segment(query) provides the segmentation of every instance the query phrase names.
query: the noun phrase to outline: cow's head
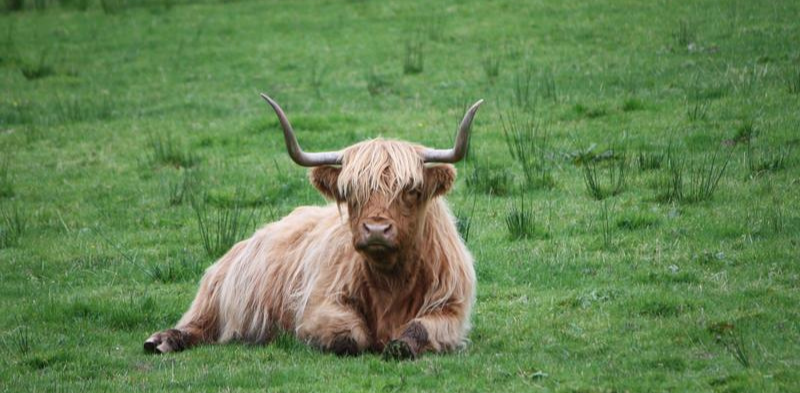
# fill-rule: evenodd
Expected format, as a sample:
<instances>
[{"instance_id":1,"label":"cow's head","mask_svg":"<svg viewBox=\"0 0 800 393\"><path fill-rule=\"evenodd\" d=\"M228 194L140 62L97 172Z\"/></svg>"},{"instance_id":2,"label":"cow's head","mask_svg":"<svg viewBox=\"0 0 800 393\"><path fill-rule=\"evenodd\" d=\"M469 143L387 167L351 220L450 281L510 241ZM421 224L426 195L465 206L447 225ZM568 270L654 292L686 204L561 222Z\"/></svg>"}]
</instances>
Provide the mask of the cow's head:
<instances>
[{"instance_id":1,"label":"cow's head","mask_svg":"<svg viewBox=\"0 0 800 393\"><path fill-rule=\"evenodd\" d=\"M478 101L467 112L459 128L454 148L445 150L432 149L404 142L378 139L362 142L338 152L312 153L303 152L298 143L288 120L278 104L262 93L263 98L273 107L283 128L287 149L292 159L299 165L313 167L310 175L312 183L325 196L347 206L349 223L354 247L376 268L383 271L393 271L403 255L414 250L422 233L427 204L432 199L448 192L455 179L455 168L449 163L455 163L465 156L470 128L474 115L482 101ZM425 165L443 162L444 165Z\"/></svg>"}]
</instances>

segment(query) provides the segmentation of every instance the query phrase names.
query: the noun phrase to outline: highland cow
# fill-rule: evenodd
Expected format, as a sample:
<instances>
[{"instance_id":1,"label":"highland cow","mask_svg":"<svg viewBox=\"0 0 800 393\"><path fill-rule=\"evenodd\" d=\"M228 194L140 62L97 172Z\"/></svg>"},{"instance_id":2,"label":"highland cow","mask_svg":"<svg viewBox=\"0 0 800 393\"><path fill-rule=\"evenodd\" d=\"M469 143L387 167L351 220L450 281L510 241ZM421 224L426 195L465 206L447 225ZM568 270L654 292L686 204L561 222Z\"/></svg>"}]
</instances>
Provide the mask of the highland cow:
<instances>
[{"instance_id":1,"label":"highland cow","mask_svg":"<svg viewBox=\"0 0 800 393\"><path fill-rule=\"evenodd\" d=\"M278 116L290 157L299 165L310 167L310 181L332 203L326 207L309 206L299 207L287 216L258 230L252 237L237 244L205 272L193 303L174 328L153 334L143 343L146 351L156 353L180 351L199 344L235 341L267 344L278 332L286 331L315 347L341 355L354 355L366 352L381 352L388 358L415 358L425 351L440 352L457 348L465 344L470 326L470 312L474 302L476 281L472 258L456 229L454 218L442 196L452 188L456 174L452 164L465 156L472 120L482 100L473 105L462 120L453 149L437 150L405 142L377 139L361 142L338 152L311 153L301 150L288 119L278 104L262 94Z\"/></svg>"}]
</instances>

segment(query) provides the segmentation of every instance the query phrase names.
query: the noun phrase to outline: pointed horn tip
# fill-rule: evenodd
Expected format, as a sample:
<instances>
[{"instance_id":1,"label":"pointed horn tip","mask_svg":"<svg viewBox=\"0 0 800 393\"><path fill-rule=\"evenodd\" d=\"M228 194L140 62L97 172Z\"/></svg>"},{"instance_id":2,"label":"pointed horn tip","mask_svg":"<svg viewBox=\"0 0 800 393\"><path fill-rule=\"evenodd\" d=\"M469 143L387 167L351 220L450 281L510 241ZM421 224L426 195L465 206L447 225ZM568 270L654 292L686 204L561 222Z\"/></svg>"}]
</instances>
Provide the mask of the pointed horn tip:
<instances>
[{"instance_id":1,"label":"pointed horn tip","mask_svg":"<svg viewBox=\"0 0 800 393\"><path fill-rule=\"evenodd\" d=\"M260 93L261 98L262 98L267 101L267 102L271 104L274 103L274 99L273 101L269 96L264 93Z\"/></svg>"},{"instance_id":2,"label":"pointed horn tip","mask_svg":"<svg viewBox=\"0 0 800 393\"><path fill-rule=\"evenodd\" d=\"M282 113L283 111L280 106L277 102L267 95L263 93L260 93L260 95L276 112L280 112Z\"/></svg>"},{"instance_id":3,"label":"pointed horn tip","mask_svg":"<svg viewBox=\"0 0 800 393\"><path fill-rule=\"evenodd\" d=\"M485 100L481 99L477 101L467 110L466 116L470 116L474 115L477 111L478 109L484 101Z\"/></svg>"}]
</instances>

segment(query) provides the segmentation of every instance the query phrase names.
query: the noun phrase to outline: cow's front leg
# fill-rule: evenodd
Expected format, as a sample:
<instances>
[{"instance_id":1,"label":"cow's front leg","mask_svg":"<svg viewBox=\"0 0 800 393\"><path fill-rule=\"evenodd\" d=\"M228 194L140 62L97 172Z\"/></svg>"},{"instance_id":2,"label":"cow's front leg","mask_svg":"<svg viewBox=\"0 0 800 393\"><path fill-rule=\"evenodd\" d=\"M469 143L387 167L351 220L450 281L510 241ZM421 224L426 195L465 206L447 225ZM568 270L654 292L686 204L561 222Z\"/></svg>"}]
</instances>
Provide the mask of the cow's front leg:
<instances>
[{"instance_id":1,"label":"cow's front leg","mask_svg":"<svg viewBox=\"0 0 800 393\"><path fill-rule=\"evenodd\" d=\"M444 309L412 320L401 330L401 334L386 345L383 352L384 359L388 360L395 359L399 360L406 359L414 359L427 350L438 352L449 350L458 347L464 343L466 331L466 324L463 319L463 314L450 309Z\"/></svg>"},{"instance_id":2,"label":"cow's front leg","mask_svg":"<svg viewBox=\"0 0 800 393\"><path fill-rule=\"evenodd\" d=\"M369 348L371 343L364 321L360 314L351 308L340 304L332 303L327 303L306 311L302 322L297 333L300 339L308 342L324 351L332 352L340 356L350 356L359 354Z\"/></svg>"}]
</instances>

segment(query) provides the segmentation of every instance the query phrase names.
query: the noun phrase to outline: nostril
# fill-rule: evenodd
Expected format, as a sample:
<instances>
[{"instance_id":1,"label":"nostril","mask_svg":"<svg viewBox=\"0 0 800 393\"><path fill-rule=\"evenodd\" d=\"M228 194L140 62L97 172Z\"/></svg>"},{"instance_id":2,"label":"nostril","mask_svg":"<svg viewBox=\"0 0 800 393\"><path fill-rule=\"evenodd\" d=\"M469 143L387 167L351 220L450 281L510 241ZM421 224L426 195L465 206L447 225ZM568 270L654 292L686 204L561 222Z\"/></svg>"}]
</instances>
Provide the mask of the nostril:
<instances>
[{"instance_id":1,"label":"nostril","mask_svg":"<svg viewBox=\"0 0 800 393\"><path fill-rule=\"evenodd\" d=\"M367 236L376 236L389 237L393 236L394 232L394 228L392 224L376 223L365 223L362 225L362 229Z\"/></svg>"},{"instance_id":2,"label":"nostril","mask_svg":"<svg viewBox=\"0 0 800 393\"><path fill-rule=\"evenodd\" d=\"M372 228L370 224L364 223L362 226L362 230L365 236L369 236L373 233Z\"/></svg>"}]
</instances>

